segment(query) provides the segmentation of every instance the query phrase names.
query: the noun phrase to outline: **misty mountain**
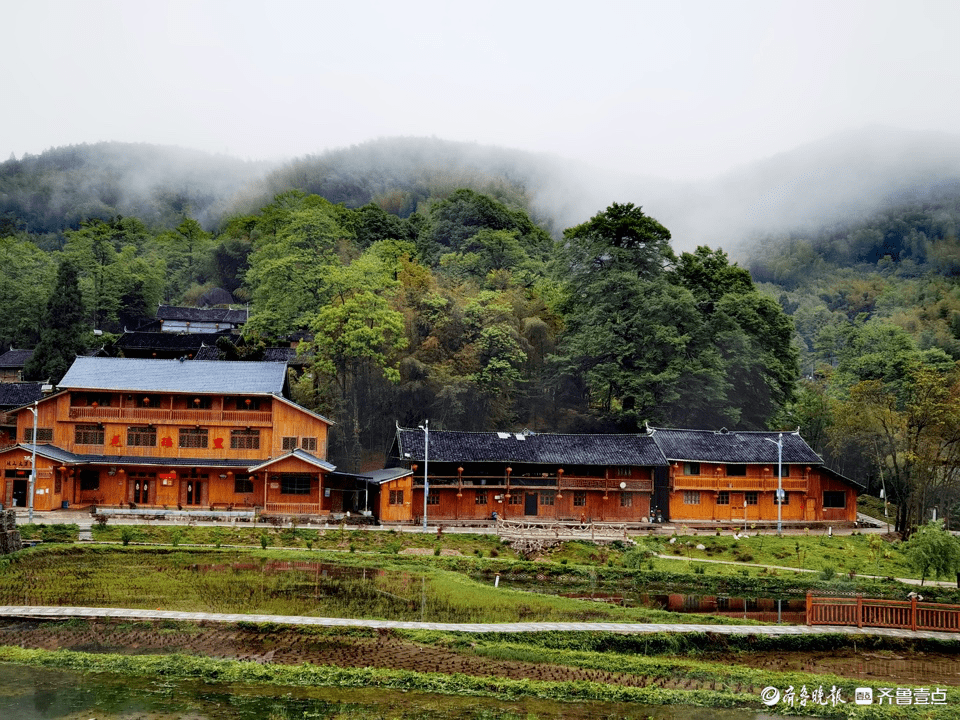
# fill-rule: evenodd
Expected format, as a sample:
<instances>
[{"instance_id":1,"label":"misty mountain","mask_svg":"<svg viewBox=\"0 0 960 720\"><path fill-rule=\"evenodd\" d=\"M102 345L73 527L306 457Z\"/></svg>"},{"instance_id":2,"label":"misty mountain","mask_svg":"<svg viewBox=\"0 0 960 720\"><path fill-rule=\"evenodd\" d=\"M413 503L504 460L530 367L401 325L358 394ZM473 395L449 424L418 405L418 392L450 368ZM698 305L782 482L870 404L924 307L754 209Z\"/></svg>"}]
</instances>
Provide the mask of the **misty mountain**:
<instances>
[{"instance_id":1,"label":"misty mountain","mask_svg":"<svg viewBox=\"0 0 960 720\"><path fill-rule=\"evenodd\" d=\"M150 226L173 227L187 214L212 229L224 214L224 203L253 180L264 175L271 166L265 163L252 163L221 155L214 155L176 147L111 142L55 148L36 156L13 157L0 165L0 220L7 228L42 236L77 227L82 220L107 219L117 215L138 217Z\"/></svg>"},{"instance_id":2,"label":"misty mountain","mask_svg":"<svg viewBox=\"0 0 960 720\"><path fill-rule=\"evenodd\" d=\"M534 220L556 235L615 202L633 202L670 229L676 250L691 250L699 244L725 248L735 258L745 258L759 239L856 223L885 207L926 200L960 191L960 136L872 127L835 135L705 181L682 182L609 171L546 154L430 138L384 138L272 165L176 148L140 144L106 143L65 147L0 163L0 222L40 235L78 226L80 220L132 214L155 226L172 227L187 214L212 231L228 215L255 213L279 193L296 188L354 208L372 202L402 217L458 188L467 187L529 211Z\"/></svg>"}]
</instances>

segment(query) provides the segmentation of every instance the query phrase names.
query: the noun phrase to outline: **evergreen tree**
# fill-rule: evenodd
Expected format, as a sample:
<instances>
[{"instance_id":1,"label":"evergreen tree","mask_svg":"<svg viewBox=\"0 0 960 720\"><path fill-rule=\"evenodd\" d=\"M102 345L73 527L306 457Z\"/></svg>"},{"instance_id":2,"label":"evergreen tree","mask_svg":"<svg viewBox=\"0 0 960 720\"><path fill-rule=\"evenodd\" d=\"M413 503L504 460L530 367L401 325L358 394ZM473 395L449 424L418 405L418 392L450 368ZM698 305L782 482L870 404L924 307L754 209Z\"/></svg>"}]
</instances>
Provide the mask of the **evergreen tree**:
<instances>
[{"instance_id":1,"label":"evergreen tree","mask_svg":"<svg viewBox=\"0 0 960 720\"><path fill-rule=\"evenodd\" d=\"M46 306L39 342L31 359L24 368L24 377L34 380L47 380L54 384L58 383L78 355L86 350L85 336L88 329L84 322L84 309L77 268L69 261L65 260L60 263L55 286Z\"/></svg>"}]
</instances>

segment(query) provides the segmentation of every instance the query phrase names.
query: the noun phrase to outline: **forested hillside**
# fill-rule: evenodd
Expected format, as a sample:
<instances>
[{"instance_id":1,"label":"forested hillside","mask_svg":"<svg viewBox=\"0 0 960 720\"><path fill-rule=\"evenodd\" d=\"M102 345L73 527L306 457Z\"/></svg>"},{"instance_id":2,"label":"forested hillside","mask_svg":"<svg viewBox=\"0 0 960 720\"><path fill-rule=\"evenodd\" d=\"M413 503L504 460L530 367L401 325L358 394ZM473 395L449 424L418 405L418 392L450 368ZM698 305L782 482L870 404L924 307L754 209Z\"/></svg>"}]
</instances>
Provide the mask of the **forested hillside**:
<instances>
[{"instance_id":1,"label":"forested hillside","mask_svg":"<svg viewBox=\"0 0 960 720\"><path fill-rule=\"evenodd\" d=\"M158 303L193 304L213 288L224 288L251 311L242 340L221 347L224 357L258 358L265 348L300 338L307 371L292 378L297 401L334 419L330 459L347 470L381 463L396 423L453 429L636 432L646 423L689 427L796 428L839 470L885 491L900 505L902 528L936 507L948 517L959 497L960 395L959 189L948 181L822 230L767 234L741 268L717 246L676 246L670 227L637 196L610 198L566 223L582 200L545 213L543 187L557 188L548 161L463 145L445 164L440 141L390 143L408 152L383 154L382 142L296 161L274 170L225 160L191 176L175 161L159 172L156 152L145 147L71 148L0 164L1 341L5 346L38 347L32 376L55 381L76 352L106 351L115 336L153 316ZM138 179L137 162L152 169Z\"/></svg>"}]
</instances>

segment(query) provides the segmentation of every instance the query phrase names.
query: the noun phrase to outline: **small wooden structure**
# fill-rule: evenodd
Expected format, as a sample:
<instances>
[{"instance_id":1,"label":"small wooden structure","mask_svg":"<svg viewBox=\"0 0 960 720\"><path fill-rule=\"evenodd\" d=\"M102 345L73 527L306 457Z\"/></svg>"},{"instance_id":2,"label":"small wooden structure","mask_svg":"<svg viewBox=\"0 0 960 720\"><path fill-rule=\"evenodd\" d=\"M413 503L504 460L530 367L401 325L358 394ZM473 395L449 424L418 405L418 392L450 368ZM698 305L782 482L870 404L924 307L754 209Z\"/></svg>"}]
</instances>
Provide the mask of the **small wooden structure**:
<instances>
[{"instance_id":1,"label":"small wooden structure","mask_svg":"<svg viewBox=\"0 0 960 720\"><path fill-rule=\"evenodd\" d=\"M861 595L842 597L821 597L808 592L806 600L806 621L808 625L836 625L864 627L877 627L954 632L960 632L960 605L919 602L917 595L904 601L865 598Z\"/></svg>"},{"instance_id":2,"label":"small wooden structure","mask_svg":"<svg viewBox=\"0 0 960 720\"><path fill-rule=\"evenodd\" d=\"M539 523L522 520L513 520L498 518L496 526L497 533L501 540L509 544L523 554L530 555L571 540L588 540L592 542L634 542L628 537L625 525L604 523L575 523L567 522Z\"/></svg>"}]
</instances>

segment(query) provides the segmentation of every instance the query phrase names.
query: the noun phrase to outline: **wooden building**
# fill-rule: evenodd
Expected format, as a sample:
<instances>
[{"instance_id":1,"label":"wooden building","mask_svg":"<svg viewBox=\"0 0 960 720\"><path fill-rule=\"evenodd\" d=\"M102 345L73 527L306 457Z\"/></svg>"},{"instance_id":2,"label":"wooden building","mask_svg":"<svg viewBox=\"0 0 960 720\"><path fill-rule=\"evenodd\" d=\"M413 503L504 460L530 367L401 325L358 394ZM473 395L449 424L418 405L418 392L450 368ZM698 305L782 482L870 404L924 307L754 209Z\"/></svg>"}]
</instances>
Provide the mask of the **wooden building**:
<instances>
[{"instance_id":1,"label":"wooden building","mask_svg":"<svg viewBox=\"0 0 960 720\"><path fill-rule=\"evenodd\" d=\"M668 464L649 435L567 435L531 433L430 431L429 435L427 513L430 522L483 520L497 517L548 520L630 522L649 517L656 469L666 471ZM418 522L423 515L424 489L423 478L426 434L420 429L398 428L392 454L397 464L410 469L412 473L380 488L380 518Z\"/></svg>"},{"instance_id":2,"label":"wooden building","mask_svg":"<svg viewBox=\"0 0 960 720\"><path fill-rule=\"evenodd\" d=\"M782 520L791 522L828 521L855 522L857 487L852 481L826 468L822 460L797 432L767 432L691 430L648 428L650 434L669 462L669 519L674 522L695 521L728 521L734 524L755 521L777 521L779 503ZM783 488L782 503L777 500L778 486Z\"/></svg>"},{"instance_id":3,"label":"wooden building","mask_svg":"<svg viewBox=\"0 0 960 720\"><path fill-rule=\"evenodd\" d=\"M857 485L825 467L822 460L797 433L685 430L650 428L636 435L562 435L531 433L430 431L429 442L423 429L398 428L389 463L412 471L410 475L398 475L382 485L377 510L382 521L419 523L423 513L424 459L427 466L427 515L430 522L479 521L495 517L566 521L623 522L776 522L779 504L784 522L855 522ZM782 502L778 502L778 476L782 483Z\"/></svg>"},{"instance_id":4,"label":"wooden building","mask_svg":"<svg viewBox=\"0 0 960 720\"><path fill-rule=\"evenodd\" d=\"M326 461L329 420L295 404L287 397L286 366L282 363L159 360L97 357L77 359L59 384L58 391L16 411L17 445L0 451L3 476L0 482L0 498L6 507L26 505L32 457L36 451L37 475L34 503L36 510L49 510L68 505L92 505L203 508L265 508L267 512L291 514L321 514L339 511L345 498L334 466Z\"/></svg>"}]
</instances>

